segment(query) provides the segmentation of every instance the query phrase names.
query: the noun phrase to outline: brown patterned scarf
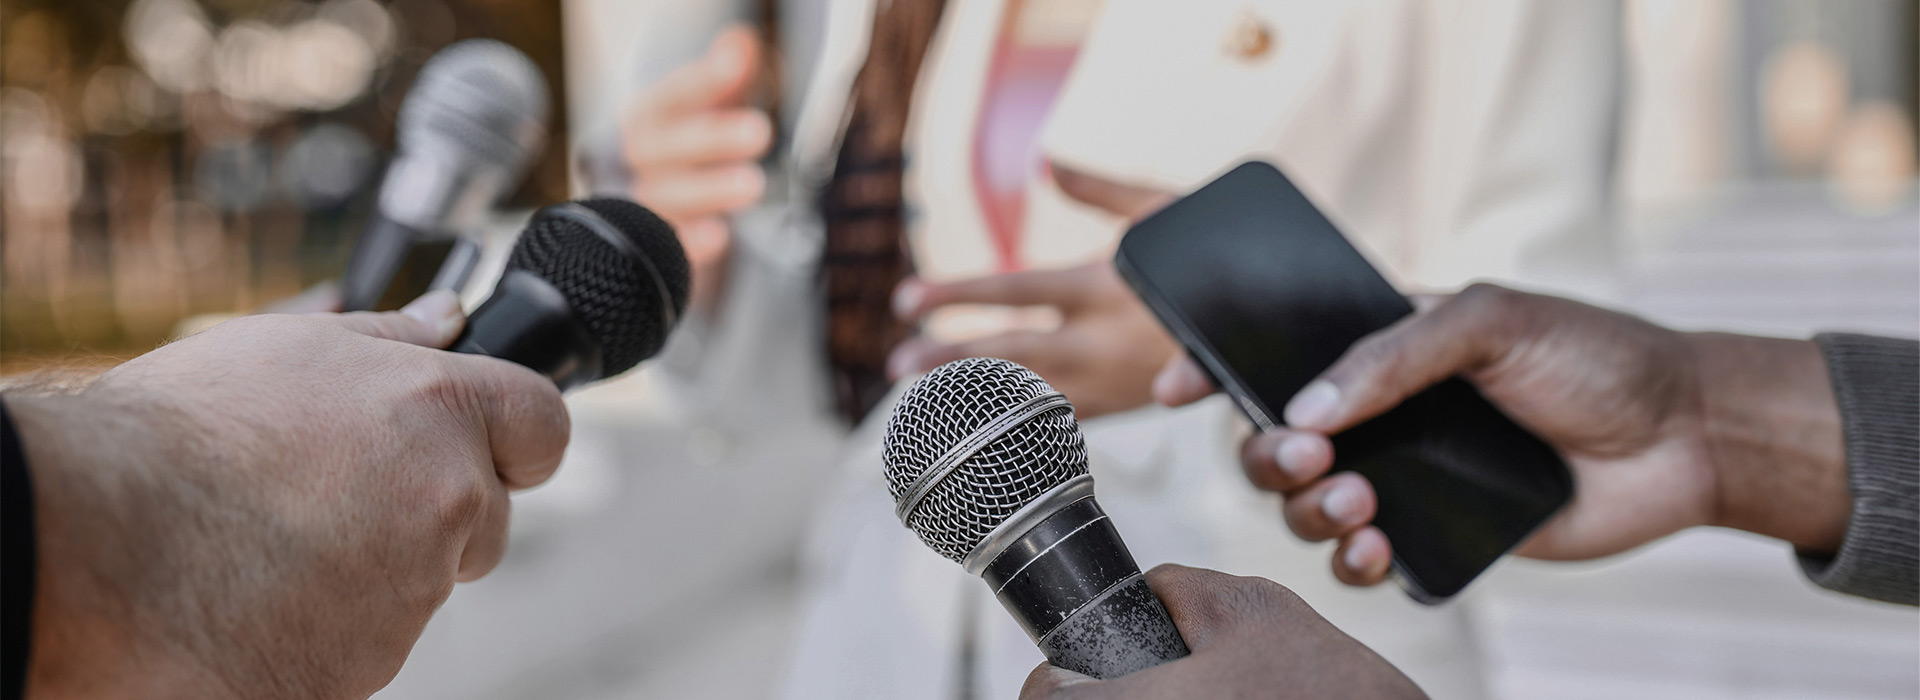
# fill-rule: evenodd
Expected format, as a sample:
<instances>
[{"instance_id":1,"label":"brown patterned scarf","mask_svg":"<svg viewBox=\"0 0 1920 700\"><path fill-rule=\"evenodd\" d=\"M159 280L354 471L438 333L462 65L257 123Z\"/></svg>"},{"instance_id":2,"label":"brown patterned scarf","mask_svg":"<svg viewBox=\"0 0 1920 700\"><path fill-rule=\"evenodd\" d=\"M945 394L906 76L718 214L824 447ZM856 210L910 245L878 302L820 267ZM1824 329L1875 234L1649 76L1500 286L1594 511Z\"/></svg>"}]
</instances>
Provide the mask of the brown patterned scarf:
<instances>
[{"instance_id":1,"label":"brown patterned scarf","mask_svg":"<svg viewBox=\"0 0 1920 700\"><path fill-rule=\"evenodd\" d=\"M868 55L853 84L847 123L831 179L820 195L820 209L827 227L820 271L827 305L827 348L837 408L843 417L856 424L883 397L890 385L886 375L886 359L893 347L907 336L908 328L891 313L891 291L913 268L905 240L904 168L903 145L914 84L947 0L878 0Z\"/></svg>"}]
</instances>

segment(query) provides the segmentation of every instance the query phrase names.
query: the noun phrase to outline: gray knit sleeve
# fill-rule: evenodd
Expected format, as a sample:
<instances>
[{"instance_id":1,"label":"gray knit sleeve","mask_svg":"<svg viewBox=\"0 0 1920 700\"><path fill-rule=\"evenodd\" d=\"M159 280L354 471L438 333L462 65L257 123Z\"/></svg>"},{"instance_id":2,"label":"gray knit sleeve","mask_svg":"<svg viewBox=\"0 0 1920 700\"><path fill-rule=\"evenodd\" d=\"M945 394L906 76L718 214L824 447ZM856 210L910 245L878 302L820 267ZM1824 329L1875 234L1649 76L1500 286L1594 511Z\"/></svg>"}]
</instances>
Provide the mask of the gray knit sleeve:
<instances>
[{"instance_id":1,"label":"gray knit sleeve","mask_svg":"<svg viewBox=\"0 0 1920 700\"><path fill-rule=\"evenodd\" d=\"M1803 571L1818 585L1839 592L1908 605L1920 604L1920 521L1920 396L1920 342L1849 334L1823 334L1815 338L1826 359L1841 413L1853 511L1840 550L1832 557L1799 556Z\"/></svg>"}]
</instances>

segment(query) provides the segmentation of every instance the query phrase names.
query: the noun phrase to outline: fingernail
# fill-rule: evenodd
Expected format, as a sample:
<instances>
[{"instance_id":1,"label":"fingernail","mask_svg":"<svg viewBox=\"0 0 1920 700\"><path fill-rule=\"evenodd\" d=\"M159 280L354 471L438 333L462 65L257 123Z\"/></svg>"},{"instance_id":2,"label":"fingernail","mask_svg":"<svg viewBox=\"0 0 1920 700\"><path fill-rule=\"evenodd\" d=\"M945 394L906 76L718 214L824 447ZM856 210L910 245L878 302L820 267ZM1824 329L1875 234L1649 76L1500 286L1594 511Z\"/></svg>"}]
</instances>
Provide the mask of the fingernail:
<instances>
[{"instance_id":1,"label":"fingernail","mask_svg":"<svg viewBox=\"0 0 1920 700\"><path fill-rule=\"evenodd\" d=\"M1169 397L1175 396L1179 383L1176 370L1170 369L1163 369L1154 379L1151 389L1152 395L1159 401L1163 403L1167 402Z\"/></svg>"},{"instance_id":2,"label":"fingernail","mask_svg":"<svg viewBox=\"0 0 1920 700\"><path fill-rule=\"evenodd\" d=\"M1353 524L1357 522L1361 513L1361 493L1356 485L1349 483L1342 483L1333 488L1323 499L1322 505L1323 511L1330 520L1342 524Z\"/></svg>"},{"instance_id":3,"label":"fingernail","mask_svg":"<svg viewBox=\"0 0 1920 700\"><path fill-rule=\"evenodd\" d=\"M1339 388L1325 379L1312 382L1300 392L1288 403L1283 412L1287 424L1294 427L1324 427L1331 422L1339 406L1340 398Z\"/></svg>"},{"instance_id":4,"label":"fingernail","mask_svg":"<svg viewBox=\"0 0 1920 700\"><path fill-rule=\"evenodd\" d=\"M1319 448L1315 438L1305 435L1292 435L1283 440L1276 450L1276 460L1281 470L1296 479L1305 479L1307 475L1307 462L1316 456Z\"/></svg>"},{"instance_id":5,"label":"fingernail","mask_svg":"<svg viewBox=\"0 0 1920 700\"><path fill-rule=\"evenodd\" d=\"M1346 567L1350 570L1357 573L1367 572L1369 563L1365 561L1361 547L1357 546L1350 546L1344 554L1342 559Z\"/></svg>"},{"instance_id":6,"label":"fingernail","mask_svg":"<svg viewBox=\"0 0 1920 700\"><path fill-rule=\"evenodd\" d=\"M424 324L434 327L439 336L444 338L452 334L463 320L463 315L459 297L450 290L434 290L412 301L401 309L402 313Z\"/></svg>"},{"instance_id":7,"label":"fingernail","mask_svg":"<svg viewBox=\"0 0 1920 700\"><path fill-rule=\"evenodd\" d=\"M925 295L925 290L922 284L914 280L905 280L898 285L893 296L892 303L893 310L897 317L904 319L909 318L918 308Z\"/></svg>"}]
</instances>

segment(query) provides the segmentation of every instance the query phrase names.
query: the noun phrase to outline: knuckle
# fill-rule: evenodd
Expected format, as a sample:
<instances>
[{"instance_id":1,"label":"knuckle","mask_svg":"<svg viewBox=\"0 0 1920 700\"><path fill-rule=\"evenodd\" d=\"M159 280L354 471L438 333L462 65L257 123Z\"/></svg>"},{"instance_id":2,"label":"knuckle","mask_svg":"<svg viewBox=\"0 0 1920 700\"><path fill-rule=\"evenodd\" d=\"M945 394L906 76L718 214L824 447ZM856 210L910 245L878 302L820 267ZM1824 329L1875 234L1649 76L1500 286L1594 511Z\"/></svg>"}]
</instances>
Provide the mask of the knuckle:
<instances>
[{"instance_id":1,"label":"knuckle","mask_svg":"<svg viewBox=\"0 0 1920 700\"><path fill-rule=\"evenodd\" d=\"M476 399L469 381L445 361L427 361L413 365L413 385L411 391L413 402L428 410L437 410L448 416L464 415L470 411Z\"/></svg>"},{"instance_id":2,"label":"knuckle","mask_svg":"<svg viewBox=\"0 0 1920 700\"><path fill-rule=\"evenodd\" d=\"M1484 325L1512 315L1519 300L1518 293L1503 287L1487 283L1475 283L1461 292L1450 306L1453 312L1471 324Z\"/></svg>"},{"instance_id":3,"label":"knuckle","mask_svg":"<svg viewBox=\"0 0 1920 700\"><path fill-rule=\"evenodd\" d=\"M1356 378L1364 378L1383 375L1390 376L1394 374L1401 363L1400 351L1402 345L1398 336L1391 333L1379 333L1364 338L1355 344L1344 360L1336 365L1341 374Z\"/></svg>"},{"instance_id":4,"label":"knuckle","mask_svg":"<svg viewBox=\"0 0 1920 700\"><path fill-rule=\"evenodd\" d=\"M1474 307L1488 307L1497 308L1510 303L1515 293L1507 288L1494 284L1482 282L1477 282L1470 285L1456 296L1456 302L1462 305Z\"/></svg>"},{"instance_id":5,"label":"knuckle","mask_svg":"<svg viewBox=\"0 0 1920 700\"><path fill-rule=\"evenodd\" d=\"M490 493L488 487L479 476L480 470L471 464L462 461L444 468L432 478L425 497L427 507L435 522L447 532L464 532L470 529L485 511Z\"/></svg>"},{"instance_id":6,"label":"knuckle","mask_svg":"<svg viewBox=\"0 0 1920 700\"><path fill-rule=\"evenodd\" d=\"M1304 601L1293 591L1271 580L1257 577L1236 577L1225 599L1231 610L1234 619L1245 621L1258 620L1275 616L1284 611L1305 605Z\"/></svg>"},{"instance_id":7,"label":"knuckle","mask_svg":"<svg viewBox=\"0 0 1920 700\"><path fill-rule=\"evenodd\" d=\"M1457 320L1461 331L1474 333L1480 339L1505 343L1525 332L1532 322L1530 295L1490 283L1475 283L1458 295Z\"/></svg>"},{"instance_id":8,"label":"knuckle","mask_svg":"<svg viewBox=\"0 0 1920 700\"><path fill-rule=\"evenodd\" d=\"M409 647L417 635L419 629L423 628L436 610L451 596L456 583L450 575L437 575L428 580L422 580L409 588L405 598L400 601L406 622L400 635L395 640L397 647Z\"/></svg>"}]
</instances>

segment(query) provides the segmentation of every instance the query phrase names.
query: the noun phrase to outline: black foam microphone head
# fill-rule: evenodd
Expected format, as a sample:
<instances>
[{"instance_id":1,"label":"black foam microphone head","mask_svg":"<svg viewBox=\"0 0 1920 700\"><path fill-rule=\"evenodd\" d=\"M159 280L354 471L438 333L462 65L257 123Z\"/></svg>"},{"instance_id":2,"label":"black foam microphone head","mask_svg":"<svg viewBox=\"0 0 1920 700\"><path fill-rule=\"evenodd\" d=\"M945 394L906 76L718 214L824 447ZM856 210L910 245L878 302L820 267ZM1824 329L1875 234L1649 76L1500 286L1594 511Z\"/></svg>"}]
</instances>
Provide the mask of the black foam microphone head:
<instances>
[{"instance_id":1,"label":"black foam microphone head","mask_svg":"<svg viewBox=\"0 0 1920 700\"><path fill-rule=\"evenodd\" d=\"M687 304L691 269L673 229L657 215L634 202L617 199L592 199L552 206L537 213L512 252L506 269L525 270L545 280L563 295L575 316L600 349L602 376L616 376L659 351Z\"/></svg>"}]
</instances>

